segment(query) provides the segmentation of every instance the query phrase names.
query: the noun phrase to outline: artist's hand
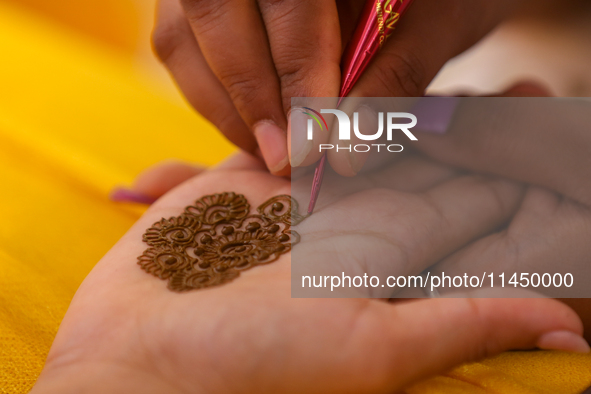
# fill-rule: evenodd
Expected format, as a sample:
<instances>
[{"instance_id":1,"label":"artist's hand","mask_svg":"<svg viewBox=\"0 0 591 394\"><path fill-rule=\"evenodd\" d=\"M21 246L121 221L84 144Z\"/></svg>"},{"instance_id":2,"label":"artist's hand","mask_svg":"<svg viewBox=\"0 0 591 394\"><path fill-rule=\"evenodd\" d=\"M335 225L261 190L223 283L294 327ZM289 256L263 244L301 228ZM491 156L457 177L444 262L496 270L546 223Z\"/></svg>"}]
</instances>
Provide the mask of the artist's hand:
<instances>
[{"instance_id":1,"label":"artist's hand","mask_svg":"<svg viewBox=\"0 0 591 394\"><path fill-rule=\"evenodd\" d=\"M289 0L285 1L265 0L160 0L157 25L154 34L154 47L191 104L222 131L232 142L248 152L255 153L258 147L272 173L286 175L289 167L287 139L289 128L286 116L292 97L335 97L339 95L341 53L350 38L365 0ZM524 1L500 0L495 1L481 0L417 0L411 7L392 36L359 81L351 95L365 97L385 97L421 96L427 85L447 61L477 42ZM310 150L303 133L293 136L289 160L294 167L308 165L319 159L318 151Z\"/></svg>"},{"instance_id":2,"label":"artist's hand","mask_svg":"<svg viewBox=\"0 0 591 394\"><path fill-rule=\"evenodd\" d=\"M445 371L463 362L476 360L509 349L541 346L576 350L582 328L578 317L564 305L551 299L438 299L391 304L370 299L294 299L290 297L290 254L283 255L278 262L244 271L239 278L224 286L178 294L167 290L165 282L143 272L135 262L146 246L140 241L144 230L163 217L175 216L202 195L231 190L244 194L255 207L271 196L290 192L290 182L270 175L253 159L243 154L218 168L194 177L162 197L97 265L78 291L62 323L43 372L32 393L126 393L131 392L154 393L380 393L396 391L424 377ZM392 264L409 263L422 264L464 244L476 234L485 233L510 214L520 195L520 187L511 183L462 175L427 161L410 158L396 171L411 172L413 181L360 196L366 204L354 203L355 194L342 199L330 198L306 221L332 235L345 249L347 242L339 237L353 229L366 232L370 249L387 246L370 242L372 231L385 240L381 226L393 227L398 237L404 228L418 239L398 239L398 252ZM321 212L349 210L351 215L367 218L367 207L384 208L404 203L415 215L398 215L397 220L368 222L330 223Z\"/></svg>"}]
</instances>

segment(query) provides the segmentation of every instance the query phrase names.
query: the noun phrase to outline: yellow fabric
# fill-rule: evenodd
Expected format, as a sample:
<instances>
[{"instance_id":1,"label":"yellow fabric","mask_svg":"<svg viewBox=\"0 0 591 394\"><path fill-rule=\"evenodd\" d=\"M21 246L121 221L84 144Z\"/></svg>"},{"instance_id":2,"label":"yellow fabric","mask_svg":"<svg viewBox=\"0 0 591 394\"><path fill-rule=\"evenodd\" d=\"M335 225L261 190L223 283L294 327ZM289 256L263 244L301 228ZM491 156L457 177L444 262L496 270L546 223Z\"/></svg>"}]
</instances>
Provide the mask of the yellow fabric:
<instances>
[{"instance_id":1,"label":"yellow fabric","mask_svg":"<svg viewBox=\"0 0 591 394\"><path fill-rule=\"evenodd\" d=\"M174 158L212 164L227 156L233 149L209 124L197 116L182 102L135 69L130 58L72 35L69 31L16 8L12 3L0 1L0 180L0 393L23 393L30 389L39 373L58 326L76 289L92 267L140 215L142 210L135 206L112 203L106 197L113 186L129 183L140 170L163 159ZM476 364L459 368L449 374L429 380L408 390L409 394L447 393L560 394L575 394L591 383L591 357L553 352L514 352ZM183 136L185 143L176 145L170 135Z\"/></svg>"},{"instance_id":2,"label":"yellow fabric","mask_svg":"<svg viewBox=\"0 0 591 394\"><path fill-rule=\"evenodd\" d=\"M91 37L107 43L128 53L136 50L139 43L139 23L137 9L138 4L128 0L33 0L1 0L22 6L30 10L44 15Z\"/></svg>"},{"instance_id":3,"label":"yellow fabric","mask_svg":"<svg viewBox=\"0 0 591 394\"><path fill-rule=\"evenodd\" d=\"M530 352L507 352L499 356L476 363L460 367L451 372L416 385L411 389L407 390L407 394L499 394L579 394L591 384L591 359L590 355L571 354L560 352L540 351Z\"/></svg>"}]
</instances>

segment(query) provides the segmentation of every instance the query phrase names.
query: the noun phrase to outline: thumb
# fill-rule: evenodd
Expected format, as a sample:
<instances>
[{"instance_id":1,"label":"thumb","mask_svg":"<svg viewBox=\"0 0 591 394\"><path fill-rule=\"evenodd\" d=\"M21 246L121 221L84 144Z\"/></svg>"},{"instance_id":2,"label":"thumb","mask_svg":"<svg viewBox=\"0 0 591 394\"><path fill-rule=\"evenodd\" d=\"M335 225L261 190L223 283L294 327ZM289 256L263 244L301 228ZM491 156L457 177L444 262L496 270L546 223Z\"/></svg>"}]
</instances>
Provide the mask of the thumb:
<instances>
[{"instance_id":1,"label":"thumb","mask_svg":"<svg viewBox=\"0 0 591 394\"><path fill-rule=\"evenodd\" d=\"M383 339L383 343L373 347L375 357L383 357L387 362L383 363L383 375L389 388L400 388L432 375L445 372L458 365L479 360L512 349L531 349L536 347L577 352L589 352L589 347L582 337L583 328L579 317L567 306L553 299L535 298L456 298L452 299L432 299L383 306L379 312L382 320L380 332L375 334ZM508 296L527 297L532 294L520 291ZM479 296L491 296L490 289L480 292Z\"/></svg>"}]
</instances>

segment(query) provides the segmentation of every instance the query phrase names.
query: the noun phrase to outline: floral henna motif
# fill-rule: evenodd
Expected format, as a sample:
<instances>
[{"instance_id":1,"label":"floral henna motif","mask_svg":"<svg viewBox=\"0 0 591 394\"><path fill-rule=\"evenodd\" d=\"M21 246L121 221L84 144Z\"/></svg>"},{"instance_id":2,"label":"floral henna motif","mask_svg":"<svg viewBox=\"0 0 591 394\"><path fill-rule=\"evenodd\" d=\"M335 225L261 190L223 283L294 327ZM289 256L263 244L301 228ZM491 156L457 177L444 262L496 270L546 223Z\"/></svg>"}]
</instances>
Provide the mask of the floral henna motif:
<instances>
[{"instance_id":1,"label":"floral henna motif","mask_svg":"<svg viewBox=\"0 0 591 394\"><path fill-rule=\"evenodd\" d=\"M244 196L236 193L224 193L206 196L196 201L194 205L187 207L182 215L161 220L148 229L142 238L150 247L137 260L143 270L159 278L168 280L168 289L179 292L216 286L232 281L239 276L241 271L276 261L281 255L290 251L292 246L299 242L300 236L290 227L301 222L305 217L299 214L297 202L287 195L281 195L272 198L257 208L258 215L250 215L250 206Z\"/></svg>"},{"instance_id":2,"label":"floral henna motif","mask_svg":"<svg viewBox=\"0 0 591 394\"><path fill-rule=\"evenodd\" d=\"M248 215L250 207L245 197L241 195L232 192L205 196L197 201L194 206L190 206L185 209L185 214L196 217L205 224L215 224L221 222L225 222L229 223L235 221L239 221Z\"/></svg>"},{"instance_id":3,"label":"floral henna motif","mask_svg":"<svg viewBox=\"0 0 591 394\"><path fill-rule=\"evenodd\" d=\"M159 222L154 224L143 236L143 241L152 246L156 246L164 244L188 244L192 243L195 235L195 231L201 227L201 222L199 222L197 218L189 216L182 216L178 217L173 217L169 219L163 219Z\"/></svg>"},{"instance_id":4,"label":"floral henna motif","mask_svg":"<svg viewBox=\"0 0 591 394\"><path fill-rule=\"evenodd\" d=\"M151 248L146 250L138 259L138 264L146 271L162 279L167 279L176 272L192 268L193 262L191 258L184 253L184 251L175 251L168 247L163 247L159 248Z\"/></svg>"}]
</instances>

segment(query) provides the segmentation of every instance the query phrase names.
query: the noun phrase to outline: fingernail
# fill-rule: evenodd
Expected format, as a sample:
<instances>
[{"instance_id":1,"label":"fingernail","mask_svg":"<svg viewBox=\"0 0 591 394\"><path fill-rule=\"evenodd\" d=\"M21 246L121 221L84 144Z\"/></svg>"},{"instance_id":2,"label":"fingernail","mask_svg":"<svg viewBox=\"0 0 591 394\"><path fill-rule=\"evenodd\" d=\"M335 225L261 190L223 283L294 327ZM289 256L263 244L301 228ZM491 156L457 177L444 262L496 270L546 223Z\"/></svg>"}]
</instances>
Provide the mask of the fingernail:
<instances>
[{"instance_id":1,"label":"fingernail","mask_svg":"<svg viewBox=\"0 0 591 394\"><path fill-rule=\"evenodd\" d=\"M555 350L579 353L589 353L591 349L588 343L581 336L569 331L564 330L560 331L555 331L544 334L538 339L537 346L538 348L548 350Z\"/></svg>"},{"instance_id":2,"label":"fingernail","mask_svg":"<svg viewBox=\"0 0 591 394\"><path fill-rule=\"evenodd\" d=\"M287 140L286 133L273 122L271 121L261 121L253 128L254 134L264 160L269 170L273 173L279 172L287 166L289 162L287 150Z\"/></svg>"},{"instance_id":3,"label":"fingernail","mask_svg":"<svg viewBox=\"0 0 591 394\"><path fill-rule=\"evenodd\" d=\"M313 119L306 115L299 109L294 109L290 114L288 118L289 151L289 160L292 167L299 167L306 158L310 152L313 146L313 140L308 140L307 135L308 123L308 119Z\"/></svg>"},{"instance_id":4,"label":"fingernail","mask_svg":"<svg viewBox=\"0 0 591 394\"><path fill-rule=\"evenodd\" d=\"M377 132L379 125L378 126L379 121L378 114L371 108L365 105L363 105L357 109L354 113L357 113L358 119L357 123L353 122L353 127L358 127L357 131L361 134L366 135L371 135ZM352 150L349 154L350 162L352 171L356 174L360 172L369 156L369 151L367 152ZM351 136L354 140L352 145L362 144L366 144L369 142L359 139L355 133Z\"/></svg>"},{"instance_id":5,"label":"fingernail","mask_svg":"<svg viewBox=\"0 0 591 394\"><path fill-rule=\"evenodd\" d=\"M417 124L416 128L420 131L437 134L442 134L446 133L451 123L460 99L459 97L421 97L409 112L417 116Z\"/></svg>"},{"instance_id":6,"label":"fingernail","mask_svg":"<svg viewBox=\"0 0 591 394\"><path fill-rule=\"evenodd\" d=\"M123 187L118 187L113 189L110 195L110 200L117 202L131 202L143 204L150 205L155 202L157 198L140 193Z\"/></svg>"}]
</instances>

